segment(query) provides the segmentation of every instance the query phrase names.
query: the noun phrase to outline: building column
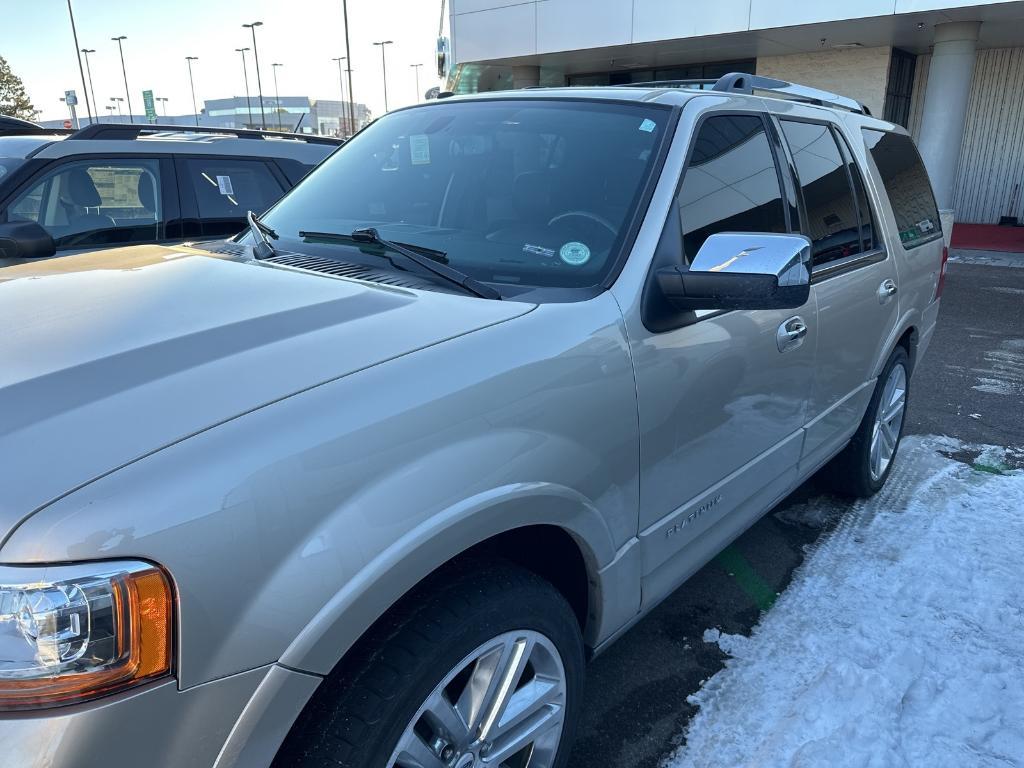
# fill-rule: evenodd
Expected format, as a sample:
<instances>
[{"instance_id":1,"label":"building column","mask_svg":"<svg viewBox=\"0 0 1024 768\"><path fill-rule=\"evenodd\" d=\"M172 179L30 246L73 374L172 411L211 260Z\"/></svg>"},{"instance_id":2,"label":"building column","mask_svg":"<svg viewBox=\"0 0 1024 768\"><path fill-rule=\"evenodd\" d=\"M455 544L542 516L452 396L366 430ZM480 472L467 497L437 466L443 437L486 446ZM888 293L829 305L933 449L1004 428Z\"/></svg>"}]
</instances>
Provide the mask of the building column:
<instances>
[{"instance_id":1,"label":"building column","mask_svg":"<svg viewBox=\"0 0 1024 768\"><path fill-rule=\"evenodd\" d=\"M922 120L918 145L931 179L940 212L945 213L944 221L951 218L953 194L966 116L975 59L975 52L981 22L973 21L938 24L935 28L934 44L922 111Z\"/></svg>"},{"instance_id":2,"label":"building column","mask_svg":"<svg viewBox=\"0 0 1024 768\"><path fill-rule=\"evenodd\" d=\"M538 86L540 83L540 67L535 65L512 66L512 85L513 89L518 89Z\"/></svg>"}]
</instances>

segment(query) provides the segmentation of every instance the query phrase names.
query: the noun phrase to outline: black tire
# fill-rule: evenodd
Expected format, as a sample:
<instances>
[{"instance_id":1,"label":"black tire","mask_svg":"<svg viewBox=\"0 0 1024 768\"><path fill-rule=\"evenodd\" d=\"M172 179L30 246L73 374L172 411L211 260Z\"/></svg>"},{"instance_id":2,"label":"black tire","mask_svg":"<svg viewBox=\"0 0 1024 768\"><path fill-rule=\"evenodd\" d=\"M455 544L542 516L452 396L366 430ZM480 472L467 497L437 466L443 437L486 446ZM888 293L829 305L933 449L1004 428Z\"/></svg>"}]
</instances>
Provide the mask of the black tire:
<instances>
[{"instance_id":1,"label":"black tire","mask_svg":"<svg viewBox=\"0 0 1024 768\"><path fill-rule=\"evenodd\" d=\"M439 571L382 618L323 682L291 730L274 763L275 768L384 768L406 727L435 688L474 648L512 630L532 630L546 636L559 652L565 672L566 688L565 720L554 768L562 768L567 762L578 720L584 673L583 646L579 624L567 601L548 581L510 563L473 560Z\"/></svg>"},{"instance_id":2,"label":"black tire","mask_svg":"<svg viewBox=\"0 0 1024 768\"><path fill-rule=\"evenodd\" d=\"M894 451L887 467L877 478L872 477L870 466L870 453L874 427L885 385L895 366L903 366L906 375L905 402L909 402L910 388L910 373L909 358L903 346L897 346L890 356L878 380L862 422L850 442L824 469L822 476L829 488L838 494L855 498L866 498L875 494L884 486L895 462L906 421L905 410L897 437Z\"/></svg>"}]
</instances>

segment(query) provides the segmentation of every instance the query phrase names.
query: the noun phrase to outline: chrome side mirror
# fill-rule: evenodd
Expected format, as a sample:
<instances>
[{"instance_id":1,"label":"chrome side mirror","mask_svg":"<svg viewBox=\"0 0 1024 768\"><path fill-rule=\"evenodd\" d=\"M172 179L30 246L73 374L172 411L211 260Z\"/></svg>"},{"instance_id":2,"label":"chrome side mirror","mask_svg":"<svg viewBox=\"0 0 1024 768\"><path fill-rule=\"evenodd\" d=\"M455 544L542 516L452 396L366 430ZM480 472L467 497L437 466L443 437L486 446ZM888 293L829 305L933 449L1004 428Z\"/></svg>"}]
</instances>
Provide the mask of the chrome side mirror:
<instances>
[{"instance_id":1,"label":"chrome side mirror","mask_svg":"<svg viewBox=\"0 0 1024 768\"><path fill-rule=\"evenodd\" d=\"M764 233L716 233L707 238L689 267L671 267L657 271L658 284L664 296L677 310L709 309L720 310L794 309L803 306L809 298L811 258L811 241L804 235Z\"/></svg>"}]
</instances>

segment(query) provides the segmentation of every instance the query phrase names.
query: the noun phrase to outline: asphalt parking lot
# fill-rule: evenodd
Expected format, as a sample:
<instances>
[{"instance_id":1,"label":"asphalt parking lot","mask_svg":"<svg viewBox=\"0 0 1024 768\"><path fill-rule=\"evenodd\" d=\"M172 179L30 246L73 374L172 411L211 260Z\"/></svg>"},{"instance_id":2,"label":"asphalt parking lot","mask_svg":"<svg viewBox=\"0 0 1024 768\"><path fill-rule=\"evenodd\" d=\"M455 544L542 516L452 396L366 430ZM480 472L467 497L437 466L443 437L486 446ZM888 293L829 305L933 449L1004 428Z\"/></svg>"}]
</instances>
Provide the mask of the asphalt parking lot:
<instances>
[{"instance_id":1,"label":"asphalt parking lot","mask_svg":"<svg viewBox=\"0 0 1024 768\"><path fill-rule=\"evenodd\" d=\"M800 514L801 524L786 513L818 506L835 508L849 503L822 495L813 478L774 511L763 518L589 667L583 717L569 768L655 768L673 751L695 709L686 698L721 667L725 657L716 644L702 642L704 630L715 627L727 633L748 634L760 615L786 587L810 546L829 526L806 524L807 514ZM967 253L962 262L950 264L938 328L932 346L916 372L912 384L906 429L907 433L949 435L965 442L1024 447L1024 277L1024 268L988 265L984 256L973 260ZM1024 266L1024 254L1000 262Z\"/></svg>"}]
</instances>

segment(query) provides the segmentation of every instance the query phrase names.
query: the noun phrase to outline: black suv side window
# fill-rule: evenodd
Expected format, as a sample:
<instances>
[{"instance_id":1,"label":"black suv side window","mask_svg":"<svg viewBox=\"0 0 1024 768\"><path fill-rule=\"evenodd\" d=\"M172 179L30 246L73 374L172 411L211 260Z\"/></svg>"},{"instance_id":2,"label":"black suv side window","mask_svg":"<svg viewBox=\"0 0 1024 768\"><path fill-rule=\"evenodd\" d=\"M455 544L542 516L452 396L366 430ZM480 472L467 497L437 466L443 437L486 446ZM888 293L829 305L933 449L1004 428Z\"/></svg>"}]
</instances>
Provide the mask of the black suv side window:
<instances>
[{"instance_id":1,"label":"black suv side window","mask_svg":"<svg viewBox=\"0 0 1024 768\"><path fill-rule=\"evenodd\" d=\"M233 235L244 227L246 213L250 210L260 215L283 195L284 188L263 160L240 160L212 157L207 158L187 158L183 160L184 178L194 191L203 236Z\"/></svg>"},{"instance_id":2,"label":"black suv side window","mask_svg":"<svg viewBox=\"0 0 1024 768\"><path fill-rule=\"evenodd\" d=\"M775 159L762 117L754 115L723 115L710 117L699 127L689 164L684 174L677 200L685 260L690 263L707 236L719 232L787 232L787 222Z\"/></svg>"},{"instance_id":3,"label":"black suv side window","mask_svg":"<svg viewBox=\"0 0 1024 768\"><path fill-rule=\"evenodd\" d=\"M63 163L46 173L10 203L7 209L7 219L35 221L51 234L58 248L71 248L159 240L163 208L159 161L152 159L92 159Z\"/></svg>"},{"instance_id":4,"label":"black suv side window","mask_svg":"<svg viewBox=\"0 0 1024 768\"><path fill-rule=\"evenodd\" d=\"M802 190L806 214L805 232L812 241L813 264L818 265L860 253L863 249L857 205L845 162L832 131L828 125L793 121L782 119L781 126L795 163L799 184Z\"/></svg>"},{"instance_id":5,"label":"black suv side window","mask_svg":"<svg viewBox=\"0 0 1024 768\"><path fill-rule=\"evenodd\" d=\"M900 238L905 248L909 249L938 238L942 233L939 215L928 176L915 145L907 135L863 128L865 142L879 172L893 210Z\"/></svg>"}]
</instances>

